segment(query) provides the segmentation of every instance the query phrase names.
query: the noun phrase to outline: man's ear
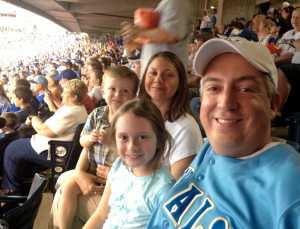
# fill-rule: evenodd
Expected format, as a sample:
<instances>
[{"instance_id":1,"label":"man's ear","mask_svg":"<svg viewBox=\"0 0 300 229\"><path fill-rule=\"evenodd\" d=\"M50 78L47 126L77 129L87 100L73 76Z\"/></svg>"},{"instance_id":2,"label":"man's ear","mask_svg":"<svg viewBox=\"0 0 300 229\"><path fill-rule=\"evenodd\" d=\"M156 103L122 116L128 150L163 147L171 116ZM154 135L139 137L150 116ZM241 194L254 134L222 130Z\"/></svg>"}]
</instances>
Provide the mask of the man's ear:
<instances>
[{"instance_id":1,"label":"man's ear","mask_svg":"<svg viewBox=\"0 0 300 229\"><path fill-rule=\"evenodd\" d=\"M282 100L280 94L277 92L275 96L271 99L270 104L270 120L273 120L276 116L277 111L279 106L280 106Z\"/></svg>"}]
</instances>

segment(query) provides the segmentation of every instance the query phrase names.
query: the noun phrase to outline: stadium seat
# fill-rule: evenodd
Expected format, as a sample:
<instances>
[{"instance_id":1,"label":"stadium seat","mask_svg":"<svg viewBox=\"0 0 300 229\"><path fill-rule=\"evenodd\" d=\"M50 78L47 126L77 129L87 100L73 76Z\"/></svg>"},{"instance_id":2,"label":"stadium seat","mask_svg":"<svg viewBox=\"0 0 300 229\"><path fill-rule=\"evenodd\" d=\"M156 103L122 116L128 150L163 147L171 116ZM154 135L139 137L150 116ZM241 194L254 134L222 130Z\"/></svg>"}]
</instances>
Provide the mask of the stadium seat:
<instances>
[{"instance_id":1,"label":"stadium seat","mask_svg":"<svg viewBox=\"0 0 300 229\"><path fill-rule=\"evenodd\" d=\"M52 164L52 176L51 191L54 195L55 193L55 185L58 178L63 172L73 169L75 169L78 160L83 147L80 145L79 140L81 132L84 126L84 123L83 123L79 125L78 126L72 141L58 141L52 140L47 143L50 145L51 160Z\"/></svg>"},{"instance_id":2,"label":"stadium seat","mask_svg":"<svg viewBox=\"0 0 300 229\"><path fill-rule=\"evenodd\" d=\"M287 121L289 126L288 135L288 139L291 141L293 141L300 145L300 112L295 112L293 115L293 116L287 118Z\"/></svg>"},{"instance_id":3,"label":"stadium seat","mask_svg":"<svg viewBox=\"0 0 300 229\"><path fill-rule=\"evenodd\" d=\"M36 173L33 180L28 196L12 196L0 195L0 202L4 202L6 203L3 207L3 209L6 204L11 206L15 204L18 206L14 208L13 208L5 213L0 221L0 228L19 229L29 229L33 228L34 222L40 206L42 199L43 192L46 187L48 183L48 179L47 179ZM18 205L19 203L23 203L20 207Z\"/></svg>"},{"instance_id":4,"label":"stadium seat","mask_svg":"<svg viewBox=\"0 0 300 229\"><path fill-rule=\"evenodd\" d=\"M17 131L16 130L11 133L7 134L5 134L0 140L0 171L2 171L3 167L3 158L6 147L13 141L19 139L19 135Z\"/></svg>"}]
</instances>

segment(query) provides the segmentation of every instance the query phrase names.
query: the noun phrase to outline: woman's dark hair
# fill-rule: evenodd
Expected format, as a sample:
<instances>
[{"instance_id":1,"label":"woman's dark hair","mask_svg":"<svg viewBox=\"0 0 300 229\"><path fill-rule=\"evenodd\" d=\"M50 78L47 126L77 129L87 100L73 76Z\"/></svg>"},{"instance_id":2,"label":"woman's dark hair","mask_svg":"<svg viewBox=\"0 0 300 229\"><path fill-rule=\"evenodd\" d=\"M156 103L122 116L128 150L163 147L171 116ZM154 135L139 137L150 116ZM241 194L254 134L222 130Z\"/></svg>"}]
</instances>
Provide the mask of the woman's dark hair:
<instances>
[{"instance_id":1,"label":"woman's dark hair","mask_svg":"<svg viewBox=\"0 0 300 229\"><path fill-rule=\"evenodd\" d=\"M291 6L285 7L283 10L290 15L288 17L286 20L287 20L289 24L291 24L291 20L294 9L294 7Z\"/></svg>"},{"instance_id":2,"label":"woman's dark hair","mask_svg":"<svg viewBox=\"0 0 300 229\"><path fill-rule=\"evenodd\" d=\"M250 23L253 23L253 21L248 21L246 24L246 28L248 28Z\"/></svg>"},{"instance_id":3,"label":"woman's dark hair","mask_svg":"<svg viewBox=\"0 0 300 229\"><path fill-rule=\"evenodd\" d=\"M270 18L270 20L271 20L275 23L276 27L280 26L281 27L279 31L278 32L278 36L280 37L289 30L289 24L286 19L285 19L281 17L279 18Z\"/></svg>"},{"instance_id":4,"label":"woman's dark hair","mask_svg":"<svg viewBox=\"0 0 300 229\"><path fill-rule=\"evenodd\" d=\"M171 104L170 108L167 113L167 119L169 122L173 122L180 118L181 116L187 114L185 113L190 113L189 98L189 93L186 72L185 68L180 58L174 53L165 51L166 52L160 52L152 56L149 61L144 72L140 87L139 97L144 98L151 99L145 88L145 82L149 66L155 58L162 57L169 61L176 69L178 74L179 80L178 88L176 92L173 96L173 100Z\"/></svg>"},{"instance_id":5,"label":"woman's dark hair","mask_svg":"<svg viewBox=\"0 0 300 229\"><path fill-rule=\"evenodd\" d=\"M110 59L105 57L102 57L100 58L102 63L104 64L105 68L111 67L110 66Z\"/></svg>"},{"instance_id":6,"label":"woman's dark hair","mask_svg":"<svg viewBox=\"0 0 300 229\"><path fill-rule=\"evenodd\" d=\"M0 96L1 96L7 99L10 104L10 99L8 98L2 85L0 83Z\"/></svg>"}]
</instances>

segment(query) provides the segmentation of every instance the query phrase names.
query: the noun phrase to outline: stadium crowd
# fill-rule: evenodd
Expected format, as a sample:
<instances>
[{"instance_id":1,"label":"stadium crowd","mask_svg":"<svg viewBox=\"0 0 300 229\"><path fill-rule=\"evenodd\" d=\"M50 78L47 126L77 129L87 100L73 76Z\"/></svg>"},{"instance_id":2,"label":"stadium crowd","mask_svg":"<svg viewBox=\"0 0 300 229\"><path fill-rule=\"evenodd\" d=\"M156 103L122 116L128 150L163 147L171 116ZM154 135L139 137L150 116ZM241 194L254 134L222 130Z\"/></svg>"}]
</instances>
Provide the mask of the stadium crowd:
<instances>
[{"instance_id":1,"label":"stadium crowd","mask_svg":"<svg viewBox=\"0 0 300 229\"><path fill-rule=\"evenodd\" d=\"M0 42L0 128L0 142L8 138L11 132L23 132L30 128L34 131L9 144L2 155L3 159L1 194L14 195L21 191L26 162L31 161L50 168L51 164L48 154L48 140L71 141L79 124L85 123L80 139L83 149L76 168L61 175L58 180L50 218L49 228L175 228L193 228L201 224L206 228L299 228L300 200L300 187L299 183L300 167L299 145L283 139L271 138L270 127L287 127L286 118L300 111L300 12L300 2L293 5L285 1L280 9L270 8L266 14L259 14L247 23L243 15L217 27L217 9L212 9L210 18L207 10L203 10L201 19L191 26L188 5L179 0L162 0L157 7L160 17L157 29L143 29L134 26L127 22L123 22L122 37L110 36L84 37L74 34L60 36L24 35L18 37L2 36ZM137 45L132 49L132 42L139 37L150 39L150 43Z\"/></svg>"}]
</instances>

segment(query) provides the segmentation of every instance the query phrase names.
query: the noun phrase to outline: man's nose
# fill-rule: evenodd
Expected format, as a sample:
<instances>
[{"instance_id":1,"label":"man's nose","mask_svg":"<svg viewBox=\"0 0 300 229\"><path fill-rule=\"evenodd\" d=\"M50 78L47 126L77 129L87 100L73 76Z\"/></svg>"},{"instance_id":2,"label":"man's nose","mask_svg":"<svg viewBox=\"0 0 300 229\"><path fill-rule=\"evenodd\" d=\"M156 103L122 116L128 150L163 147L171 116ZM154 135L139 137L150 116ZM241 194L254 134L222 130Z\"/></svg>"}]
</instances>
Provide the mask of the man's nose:
<instances>
[{"instance_id":1,"label":"man's nose","mask_svg":"<svg viewBox=\"0 0 300 229\"><path fill-rule=\"evenodd\" d=\"M228 111L237 109L238 107L238 102L237 102L235 94L233 89L227 88L225 88L222 92L219 97L218 104L218 108L224 111Z\"/></svg>"}]
</instances>

